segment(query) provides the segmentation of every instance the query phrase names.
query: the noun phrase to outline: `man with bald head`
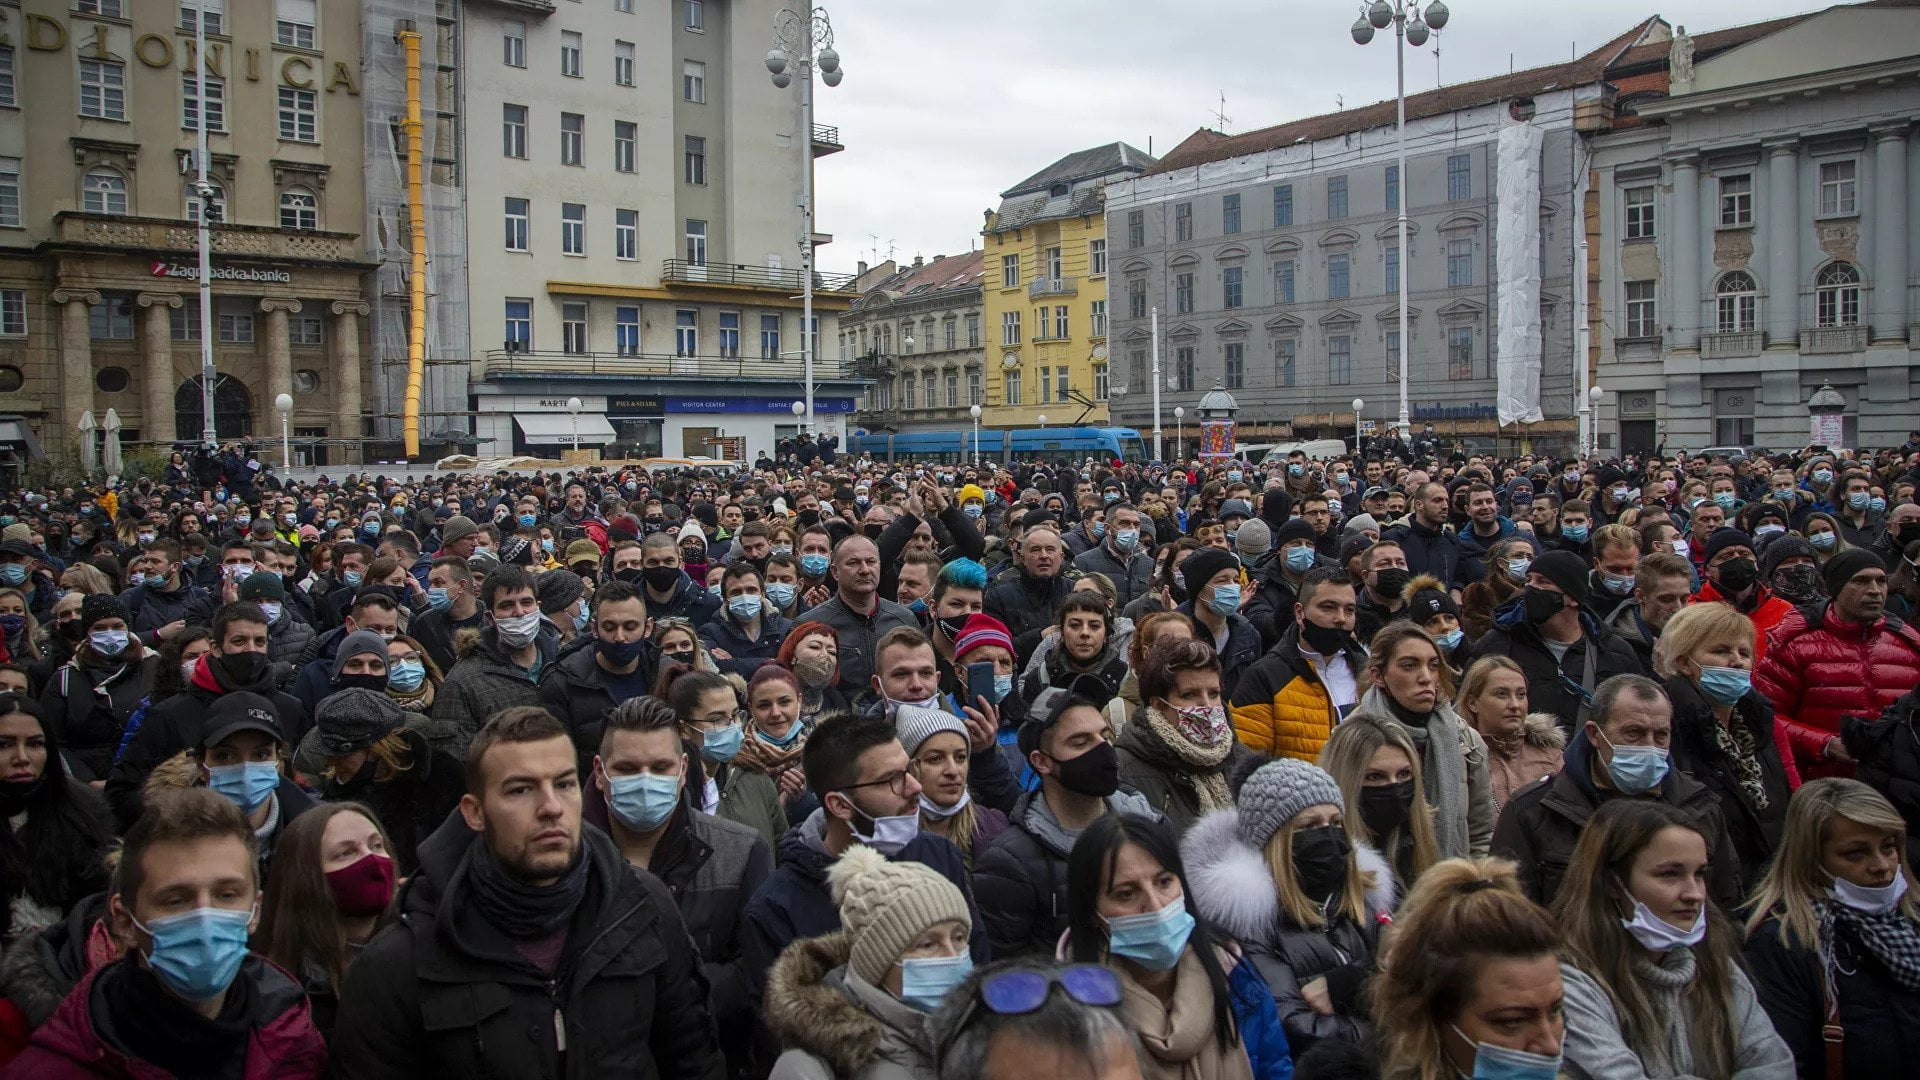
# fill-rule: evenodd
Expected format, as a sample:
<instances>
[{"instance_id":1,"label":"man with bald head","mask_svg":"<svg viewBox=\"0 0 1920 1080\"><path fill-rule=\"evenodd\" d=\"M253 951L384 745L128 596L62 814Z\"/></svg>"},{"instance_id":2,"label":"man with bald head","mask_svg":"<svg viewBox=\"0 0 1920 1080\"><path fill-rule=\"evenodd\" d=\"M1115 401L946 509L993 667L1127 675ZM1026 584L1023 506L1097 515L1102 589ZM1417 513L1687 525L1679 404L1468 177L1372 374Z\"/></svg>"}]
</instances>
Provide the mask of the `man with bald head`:
<instances>
[{"instance_id":1,"label":"man with bald head","mask_svg":"<svg viewBox=\"0 0 1920 1080\"><path fill-rule=\"evenodd\" d=\"M1013 636L1018 664L1022 669L1054 620L1059 606L1079 575L1077 571L1067 572L1067 551L1060 533L1050 522L1029 528L1019 543L1017 565L999 576L984 593L984 611L1002 621Z\"/></svg>"},{"instance_id":2,"label":"man with bald head","mask_svg":"<svg viewBox=\"0 0 1920 1080\"><path fill-rule=\"evenodd\" d=\"M863 708L874 694L871 687L876 641L895 627L919 627L918 620L910 608L878 595L881 573L878 548L871 539L858 534L845 537L832 549L828 571L836 592L827 600L800 615L797 622L820 621L832 627L838 635L839 688L855 708Z\"/></svg>"}]
</instances>

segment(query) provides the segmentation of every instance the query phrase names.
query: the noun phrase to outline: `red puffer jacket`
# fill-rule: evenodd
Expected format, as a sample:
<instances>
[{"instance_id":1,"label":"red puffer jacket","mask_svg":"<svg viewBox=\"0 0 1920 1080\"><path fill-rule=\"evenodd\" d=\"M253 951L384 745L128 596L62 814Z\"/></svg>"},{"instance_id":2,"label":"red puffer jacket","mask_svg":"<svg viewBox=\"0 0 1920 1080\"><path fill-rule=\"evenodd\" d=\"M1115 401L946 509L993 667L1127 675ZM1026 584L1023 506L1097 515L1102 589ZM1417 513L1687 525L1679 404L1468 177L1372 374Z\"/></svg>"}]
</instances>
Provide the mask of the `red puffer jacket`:
<instances>
[{"instance_id":1,"label":"red puffer jacket","mask_svg":"<svg viewBox=\"0 0 1920 1080\"><path fill-rule=\"evenodd\" d=\"M1786 727L1802 779L1852 775L1852 766L1826 758L1825 744L1839 733L1841 717L1848 715L1873 717L1920 683L1920 631L1891 614L1869 625L1842 621L1829 605L1793 609L1772 630L1766 655L1755 671L1754 685L1773 703L1778 720Z\"/></svg>"}]
</instances>

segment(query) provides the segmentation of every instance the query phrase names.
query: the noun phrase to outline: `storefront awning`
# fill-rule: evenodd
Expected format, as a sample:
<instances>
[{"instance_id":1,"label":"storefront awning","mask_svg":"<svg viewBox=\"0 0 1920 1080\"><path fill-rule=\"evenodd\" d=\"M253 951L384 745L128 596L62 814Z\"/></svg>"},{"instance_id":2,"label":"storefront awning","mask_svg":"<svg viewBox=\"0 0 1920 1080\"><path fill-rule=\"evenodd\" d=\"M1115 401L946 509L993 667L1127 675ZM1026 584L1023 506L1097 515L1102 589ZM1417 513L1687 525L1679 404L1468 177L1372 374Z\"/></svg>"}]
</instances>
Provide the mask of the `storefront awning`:
<instances>
[{"instance_id":1,"label":"storefront awning","mask_svg":"<svg viewBox=\"0 0 1920 1080\"><path fill-rule=\"evenodd\" d=\"M514 421L528 443L536 445L571 445L577 428L579 440L583 445L603 445L615 441L616 433L604 415L581 413L577 417L566 413L515 414Z\"/></svg>"},{"instance_id":2,"label":"storefront awning","mask_svg":"<svg viewBox=\"0 0 1920 1080\"><path fill-rule=\"evenodd\" d=\"M31 459L40 459L44 455L26 419L16 415L0 416L0 446L23 453Z\"/></svg>"}]
</instances>

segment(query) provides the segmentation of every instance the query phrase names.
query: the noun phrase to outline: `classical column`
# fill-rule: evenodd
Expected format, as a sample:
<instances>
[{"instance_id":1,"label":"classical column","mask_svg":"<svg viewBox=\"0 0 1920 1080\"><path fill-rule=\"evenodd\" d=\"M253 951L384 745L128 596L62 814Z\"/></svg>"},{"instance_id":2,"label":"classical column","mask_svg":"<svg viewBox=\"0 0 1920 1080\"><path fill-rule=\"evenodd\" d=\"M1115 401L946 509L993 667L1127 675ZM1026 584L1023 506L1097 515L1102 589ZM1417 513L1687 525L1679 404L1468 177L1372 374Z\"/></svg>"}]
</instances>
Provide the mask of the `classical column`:
<instances>
[{"instance_id":1,"label":"classical column","mask_svg":"<svg viewBox=\"0 0 1920 1080\"><path fill-rule=\"evenodd\" d=\"M1670 257L1673 311L1671 349L1697 349L1699 338L1701 302L1700 269L1704 257L1700 243L1699 161L1695 155L1687 154L1673 158L1672 237L1673 241Z\"/></svg>"},{"instance_id":2,"label":"classical column","mask_svg":"<svg viewBox=\"0 0 1920 1080\"><path fill-rule=\"evenodd\" d=\"M142 379L143 397L142 438L147 441L170 442L177 438L174 405L176 374L173 365L169 311L183 307L184 298L178 293L139 293L136 299L142 311L141 339L144 368Z\"/></svg>"},{"instance_id":3,"label":"classical column","mask_svg":"<svg viewBox=\"0 0 1920 1080\"><path fill-rule=\"evenodd\" d=\"M68 438L77 437L81 416L92 408L94 374L89 323L89 307L101 302L101 294L95 290L62 288L52 291L50 299L61 307L61 326L59 342L60 386L60 420L62 427L57 436L57 445L66 446Z\"/></svg>"},{"instance_id":4,"label":"classical column","mask_svg":"<svg viewBox=\"0 0 1920 1080\"><path fill-rule=\"evenodd\" d=\"M334 317L328 336L333 375L334 419L331 428L331 437L338 440L357 440L362 436L363 424L359 331L360 317L369 313L370 305L363 301L338 301L331 304L329 310ZM343 463L356 463L362 460L362 448L356 443L342 446Z\"/></svg>"},{"instance_id":5,"label":"classical column","mask_svg":"<svg viewBox=\"0 0 1920 1080\"><path fill-rule=\"evenodd\" d=\"M1908 290L1909 254L1906 247L1908 196L1908 124L1902 123L1875 130L1875 184L1872 203L1875 220L1868 224L1874 241L1874 282L1871 294L1871 324L1873 341L1892 341L1903 337L1909 317Z\"/></svg>"},{"instance_id":6,"label":"classical column","mask_svg":"<svg viewBox=\"0 0 1920 1080\"><path fill-rule=\"evenodd\" d=\"M1799 144L1797 138L1767 143L1769 196L1766 220L1767 271L1765 323L1770 345L1797 349L1800 312L1801 265L1799 251L1802 216L1798 193Z\"/></svg>"},{"instance_id":7,"label":"classical column","mask_svg":"<svg viewBox=\"0 0 1920 1080\"><path fill-rule=\"evenodd\" d=\"M265 407L270 409L280 394L292 394L292 384L289 315L301 311L302 305L298 299L265 298L259 301L259 309L266 315L267 367Z\"/></svg>"}]
</instances>

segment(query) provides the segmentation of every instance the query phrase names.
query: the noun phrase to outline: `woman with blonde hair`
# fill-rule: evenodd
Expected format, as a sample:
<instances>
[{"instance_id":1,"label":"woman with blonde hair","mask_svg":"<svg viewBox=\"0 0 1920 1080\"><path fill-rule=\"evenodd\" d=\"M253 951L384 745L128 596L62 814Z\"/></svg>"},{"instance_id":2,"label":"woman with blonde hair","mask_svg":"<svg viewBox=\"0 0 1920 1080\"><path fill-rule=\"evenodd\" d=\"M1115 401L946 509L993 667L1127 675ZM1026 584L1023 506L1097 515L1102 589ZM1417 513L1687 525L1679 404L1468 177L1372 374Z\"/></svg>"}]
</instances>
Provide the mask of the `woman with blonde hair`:
<instances>
[{"instance_id":1,"label":"woman with blonde hair","mask_svg":"<svg viewBox=\"0 0 1920 1080\"><path fill-rule=\"evenodd\" d=\"M1819 778L1805 783L1790 800L1780 847L1751 901L1744 956L1760 1001L1793 1055L1802 1077L1891 1077L1910 1074L1920 1055L1920 894L1914 891L1904 820L1883 795L1851 778Z\"/></svg>"},{"instance_id":2,"label":"woman with blonde hair","mask_svg":"<svg viewBox=\"0 0 1920 1080\"><path fill-rule=\"evenodd\" d=\"M95 594L113 592L112 584L107 577L99 568L87 563L73 563L60 575L60 587L71 593Z\"/></svg>"},{"instance_id":3,"label":"woman with blonde hair","mask_svg":"<svg viewBox=\"0 0 1920 1080\"><path fill-rule=\"evenodd\" d=\"M1554 776L1562 767L1566 735L1551 713L1529 713L1526 675L1515 661L1503 656L1487 656L1475 661L1468 669L1456 699L1456 712L1480 734L1488 749L1490 795L1496 817L1514 793L1532 782Z\"/></svg>"},{"instance_id":4,"label":"woman with blonde hair","mask_svg":"<svg viewBox=\"0 0 1920 1080\"><path fill-rule=\"evenodd\" d=\"M1006 813L975 801L967 785L973 750L964 720L946 711L901 703L894 712L897 735L909 758L908 770L922 786L919 801L921 831L944 837L957 847L969 871L991 842L1010 826Z\"/></svg>"},{"instance_id":5,"label":"woman with blonde hair","mask_svg":"<svg viewBox=\"0 0 1920 1080\"><path fill-rule=\"evenodd\" d=\"M1420 878L1400 908L1382 968L1370 991L1379 1034L1380 1076L1387 1080L1455 1080L1460 1076L1557 1077L1564 1038L1561 971L1556 953L1561 936L1549 914L1522 894L1512 862L1481 857L1440 861Z\"/></svg>"},{"instance_id":6,"label":"woman with blonde hair","mask_svg":"<svg viewBox=\"0 0 1920 1080\"><path fill-rule=\"evenodd\" d=\"M1814 551L1816 563L1823 568L1831 558L1853 546L1847 541L1836 517L1832 514L1822 511L1816 511L1807 515L1800 528Z\"/></svg>"},{"instance_id":7,"label":"woman with blonde hair","mask_svg":"<svg viewBox=\"0 0 1920 1080\"><path fill-rule=\"evenodd\" d=\"M1399 724L1422 755L1423 793L1433 809L1437 845L1442 857L1461 857L1488 852L1494 823L1486 745L1477 732L1460 718L1451 705L1451 675L1438 644L1423 628L1399 619L1377 632L1370 644L1365 683L1369 684L1356 709Z\"/></svg>"},{"instance_id":8,"label":"woman with blonde hair","mask_svg":"<svg viewBox=\"0 0 1920 1080\"><path fill-rule=\"evenodd\" d=\"M1439 860L1431 808L1422 796L1421 754L1399 723L1364 712L1355 712L1338 724L1320 751L1318 764L1334 778L1343 795L1343 812L1357 838L1383 854L1394 870L1395 896L1403 896L1416 879Z\"/></svg>"},{"instance_id":9,"label":"woman with blonde hair","mask_svg":"<svg viewBox=\"0 0 1920 1080\"><path fill-rule=\"evenodd\" d=\"M1752 985L1740 970L1738 936L1733 926L1709 899L1708 839L1685 813L1654 799L1613 799L1602 804L1583 831L1565 879L1554 900L1553 913L1566 938L1562 968L1566 1005L1565 1057L1583 1076L1738 1077L1744 1080L1793 1080L1793 1060L1758 1001Z\"/></svg>"},{"instance_id":10,"label":"woman with blonde hair","mask_svg":"<svg viewBox=\"0 0 1920 1080\"><path fill-rule=\"evenodd\" d=\"M1133 634L1126 646L1128 670L1114 698L1108 702L1104 712L1115 733L1121 733L1144 706L1139 685L1139 674L1153 645L1164 638L1193 639L1193 622L1177 611L1150 611L1134 624Z\"/></svg>"},{"instance_id":11,"label":"woman with blonde hair","mask_svg":"<svg viewBox=\"0 0 1920 1080\"><path fill-rule=\"evenodd\" d=\"M1515 535L1494 544L1486 559L1487 572L1482 580L1469 583L1464 590L1461 603L1461 622L1468 639L1475 642L1491 630L1493 610L1520 592L1525 583L1527 569L1536 553L1537 543L1526 535Z\"/></svg>"}]
</instances>

